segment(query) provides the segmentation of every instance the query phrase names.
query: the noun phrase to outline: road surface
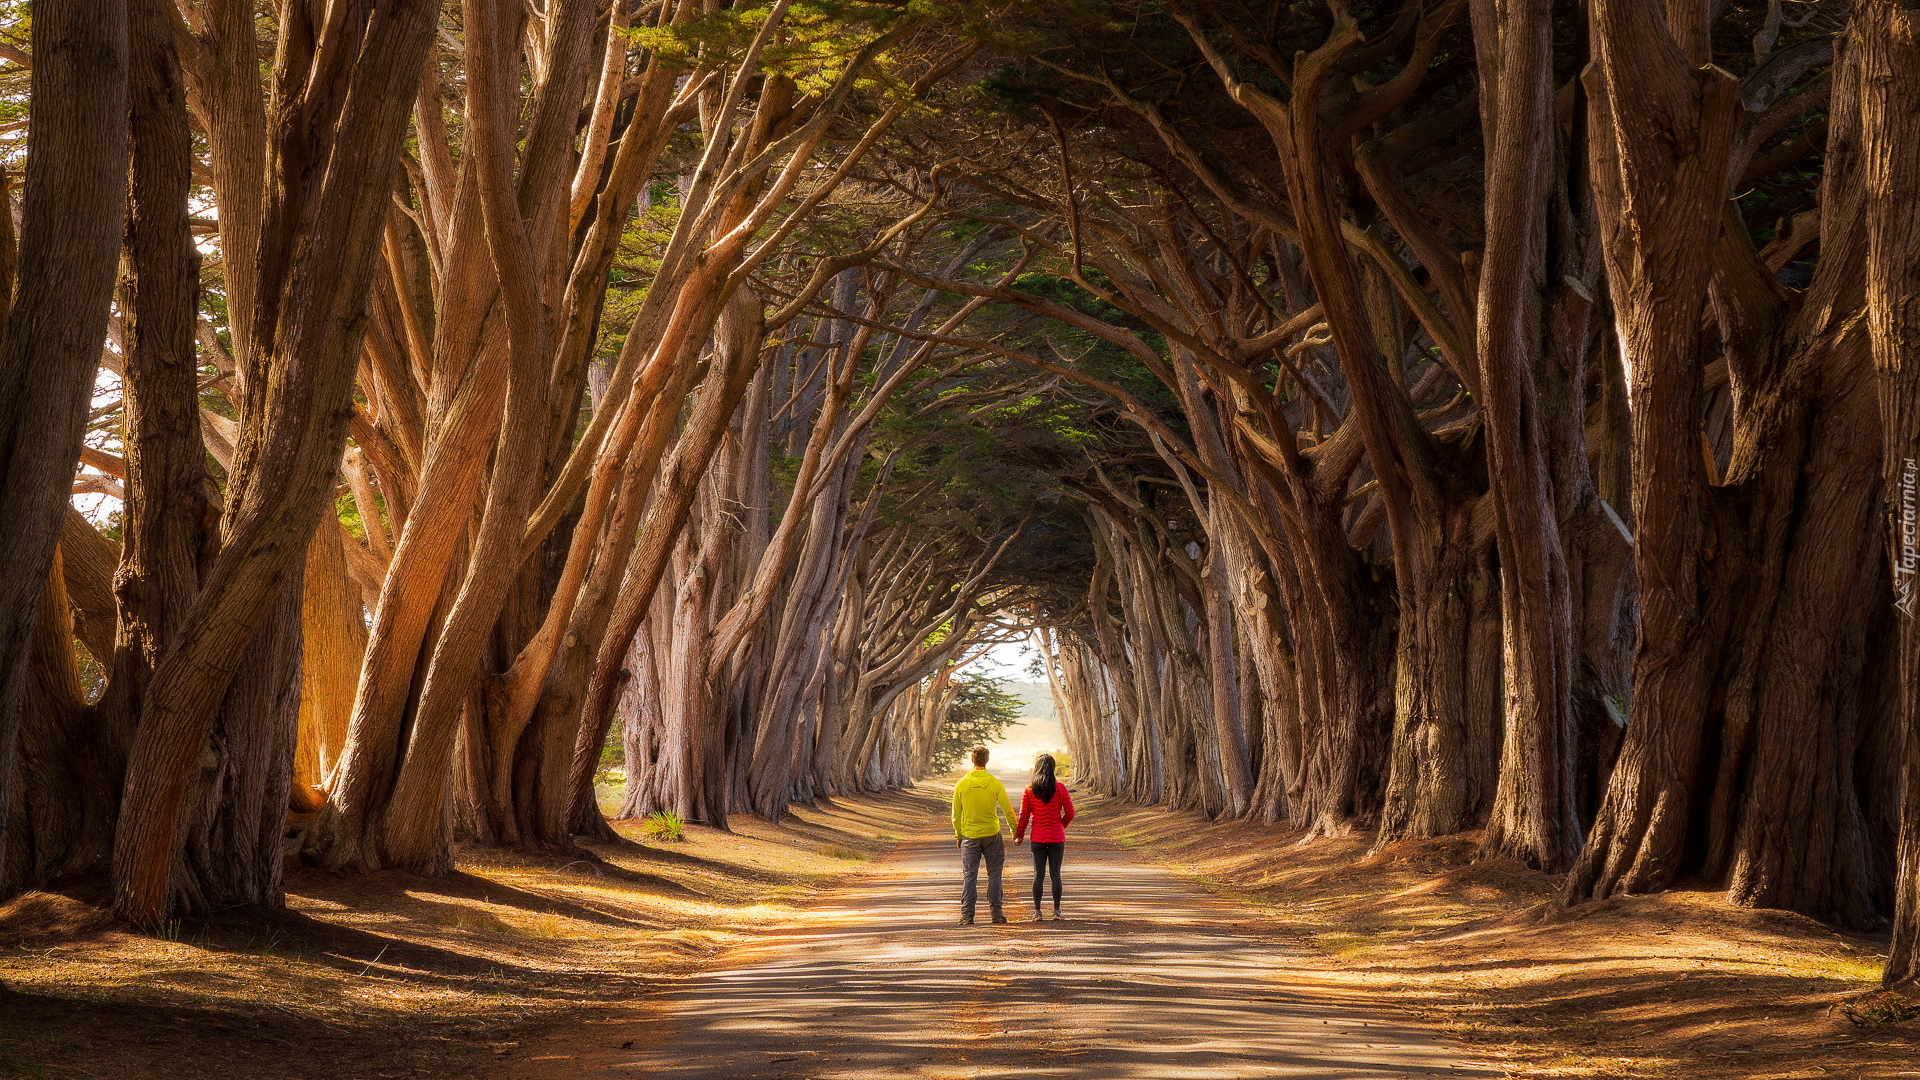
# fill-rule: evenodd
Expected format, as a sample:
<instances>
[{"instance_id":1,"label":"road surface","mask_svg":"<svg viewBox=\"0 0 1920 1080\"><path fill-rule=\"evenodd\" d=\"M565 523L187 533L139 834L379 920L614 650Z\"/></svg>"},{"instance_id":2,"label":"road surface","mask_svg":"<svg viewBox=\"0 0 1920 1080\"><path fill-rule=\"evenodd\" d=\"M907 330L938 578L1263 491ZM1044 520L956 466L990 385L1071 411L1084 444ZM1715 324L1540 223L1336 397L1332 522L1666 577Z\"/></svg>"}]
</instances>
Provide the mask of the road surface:
<instances>
[{"instance_id":1,"label":"road surface","mask_svg":"<svg viewBox=\"0 0 1920 1080\"><path fill-rule=\"evenodd\" d=\"M1038 1077L1101 1080L1296 1077L1339 1080L1498 1076L1500 1072L1444 1046L1429 1032L1367 1001L1312 985L1296 968L1307 956L1246 908L1218 898L1110 843L1077 834L1068 846L1066 921L1030 922L1031 863L1025 848L1008 848L1008 926L988 923L984 896L977 926L958 927L958 858L948 835L929 832L911 837L873 869L809 902L800 918L725 956L715 968L631 1018L598 1028L590 1041L608 1049L525 1062L528 1076L681 1080L943 1080Z\"/></svg>"}]
</instances>

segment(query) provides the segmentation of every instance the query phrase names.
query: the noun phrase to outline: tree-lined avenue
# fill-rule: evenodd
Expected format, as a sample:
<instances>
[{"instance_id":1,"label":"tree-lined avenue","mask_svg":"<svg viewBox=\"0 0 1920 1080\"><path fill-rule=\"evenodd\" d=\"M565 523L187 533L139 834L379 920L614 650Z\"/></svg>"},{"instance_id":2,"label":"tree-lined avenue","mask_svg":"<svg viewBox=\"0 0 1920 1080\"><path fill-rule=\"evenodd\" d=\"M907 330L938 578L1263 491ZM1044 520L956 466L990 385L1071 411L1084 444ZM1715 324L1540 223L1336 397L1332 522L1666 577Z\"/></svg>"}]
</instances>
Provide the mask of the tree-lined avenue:
<instances>
[{"instance_id":1,"label":"tree-lined avenue","mask_svg":"<svg viewBox=\"0 0 1920 1080\"><path fill-rule=\"evenodd\" d=\"M1050 1077L1068 1080L1139 1080L1295 1077L1335 1080L1496 1077L1500 1069L1471 1061L1375 999L1316 985L1301 973L1313 950L1281 938L1255 911L1218 897L1100 837L1097 824L1071 830L1064 921L1028 922L1030 867L1025 849L1007 846L1008 925L989 925L984 904L976 926L957 927L958 862L943 821L911 834L884 861L802 906L793 920L723 957L683 988L649 1002L629 1019L616 1018L527 1046L500 1075L525 1080L606 1080L638 1076L692 1080L846 1080Z\"/></svg>"}]
</instances>

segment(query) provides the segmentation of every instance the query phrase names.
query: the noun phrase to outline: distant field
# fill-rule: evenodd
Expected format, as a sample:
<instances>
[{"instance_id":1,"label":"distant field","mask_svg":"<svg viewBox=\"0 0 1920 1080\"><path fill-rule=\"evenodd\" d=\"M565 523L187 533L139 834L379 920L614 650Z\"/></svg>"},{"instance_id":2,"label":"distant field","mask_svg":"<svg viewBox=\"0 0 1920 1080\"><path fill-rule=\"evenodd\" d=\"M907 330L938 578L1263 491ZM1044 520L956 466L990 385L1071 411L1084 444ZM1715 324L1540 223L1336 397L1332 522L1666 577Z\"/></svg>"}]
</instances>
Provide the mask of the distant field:
<instances>
[{"instance_id":1,"label":"distant field","mask_svg":"<svg viewBox=\"0 0 1920 1080\"><path fill-rule=\"evenodd\" d=\"M1008 776L1023 776L1036 755L1065 749L1064 735L1058 722L1049 686L1043 682L1016 682L1011 680L1002 683L1003 691L1019 696L1026 704L1022 721L1007 730L993 746L995 753L994 768L1007 771Z\"/></svg>"},{"instance_id":2,"label":"distant field","mask_svg":"<svg viewBox=\"0 0 1920 1080\"><path fill-rule=\"evenodd\" d=\"M1050 688L1045 682L1026 682L1006 681L1001 684L1005 692L1021 697L1025 703L1025 710L1022 716L1054 722L1058 721Z\"/></svg>"}]
</instances>

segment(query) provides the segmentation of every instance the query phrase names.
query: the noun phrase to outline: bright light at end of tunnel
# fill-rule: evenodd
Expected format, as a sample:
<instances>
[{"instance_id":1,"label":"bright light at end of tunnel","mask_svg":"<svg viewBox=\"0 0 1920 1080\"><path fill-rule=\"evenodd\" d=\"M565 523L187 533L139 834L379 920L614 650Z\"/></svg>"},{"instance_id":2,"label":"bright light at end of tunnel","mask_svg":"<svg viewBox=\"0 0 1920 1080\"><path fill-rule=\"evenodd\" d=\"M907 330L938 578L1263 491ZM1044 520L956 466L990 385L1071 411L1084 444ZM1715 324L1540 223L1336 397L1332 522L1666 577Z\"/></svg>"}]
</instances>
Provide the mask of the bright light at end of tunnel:
<instances>
[{"instance_id":1,"label":"bright light at end of tunnel","mask_svg":"<svg viewBox=\"0 0 1920 1080\"><path fill-rule=\"evenodd\" d=\"M973 666L973 670L1001 681L1005 690L1023 697L1029 703L1020 722L1007 729L998 740L989 744L990 754L989 770L1005 779L1018 779L1023 786L1037 754L1054 752L1065 748L1064 734L1054 714L1054 707L1046 677L1031 668L1039 654L1030 642L1023 640L993 645Z\"/></svg>"}]
</instances>

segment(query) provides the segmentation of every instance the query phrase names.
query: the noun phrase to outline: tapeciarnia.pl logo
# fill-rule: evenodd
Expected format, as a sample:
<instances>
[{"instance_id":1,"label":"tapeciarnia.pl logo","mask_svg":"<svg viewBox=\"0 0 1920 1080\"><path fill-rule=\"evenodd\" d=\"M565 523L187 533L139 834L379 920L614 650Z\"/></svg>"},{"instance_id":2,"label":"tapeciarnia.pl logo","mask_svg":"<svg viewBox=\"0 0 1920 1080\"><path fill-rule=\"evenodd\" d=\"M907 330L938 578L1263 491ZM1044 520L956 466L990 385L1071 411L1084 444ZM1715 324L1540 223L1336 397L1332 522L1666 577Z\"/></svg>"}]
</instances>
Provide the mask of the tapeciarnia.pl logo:
<instances>
[{"instance_id":1,"label":"tapeciarnia.pl logo","mask_svg":"<svg viewBox=\"0 0 1920 1080\"><path fill-rule=\"evenodd\" d=\"M1920 571L1920 517L1916 513L1916 481L1920 479L1920 473L1913 458L1908 458L1904 460L1900 483L1899 554L1894 566L1894 577L1897 609L1908 618L1914 618L1916 612L1916 573Z\"/></svg>"}]
</instances>

